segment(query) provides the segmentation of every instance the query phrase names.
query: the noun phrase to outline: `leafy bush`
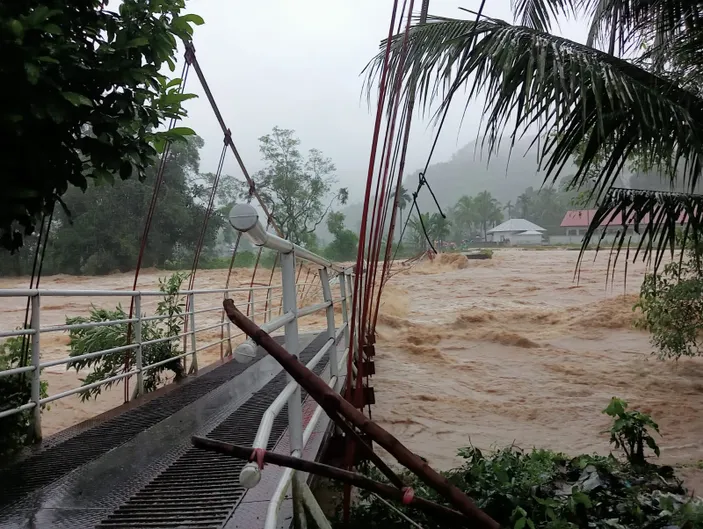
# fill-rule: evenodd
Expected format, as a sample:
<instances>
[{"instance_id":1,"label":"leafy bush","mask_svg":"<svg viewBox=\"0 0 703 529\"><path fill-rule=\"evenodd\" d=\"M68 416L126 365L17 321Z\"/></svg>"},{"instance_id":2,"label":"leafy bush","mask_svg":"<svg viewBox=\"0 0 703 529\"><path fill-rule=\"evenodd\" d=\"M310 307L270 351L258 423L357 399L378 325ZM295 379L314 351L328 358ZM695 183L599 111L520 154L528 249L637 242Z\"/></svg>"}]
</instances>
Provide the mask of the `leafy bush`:
<instances>
[{"instance_id":1,"label":"leafy bush","mask_svg":"<svg viewBox=\"0 0 703 529\"><path fill-rule=\"evenodd\" d=\"M184 298L179 295L181 284L188 276L183 273L175 273L166 279L159 279L159 290L165 294L157 307L156 314L167 318L160 320L142 322L142 342L172 337L174 338L157 343L144 345L142 349L143 366L147 366L180 355L180 341L177 337L183 330L183 318ZM103 350L125 346L135 341L129 339L128 323L69 330L71 358ZM96 357L74 360L67 365L67 369L73 368L78 372L85 369L93 369L86 377L81 379L84 386L119 375L133 369L134 361L134 351L123 351ZM183 378L186 374L179 358L147 371L144 375L144 392L154 391L163 381L163 371L170 371L174 373L176 380ZM109 310L93 307L88 318L80 317L66 318L66 324L77 324L93 322L101 322L128 319L128 315L120 305L113 310ZM84 390L80 394L82 400L96 398L103 390L116 384L122 379Z\"/></svg>"},{"instance_id":2,"label":"leafy bush","mask_svg":"<svg viewBox=\"0 0 703 529\"><path fill-rule=\"evenodd\" d=\"M620 461L612 456L581 455L573 458L547 450L525 451L513 445L487 454L475 447L464 448L458 452L465 461L463 465L444 474L452 483L472 497L478 506L506 529L703 529L703 502L688 496L670 467L632 465L627 461ZM350 528L355 529L389 529L410 527L400 511L426 529L443 529L455 525L437 516L397 505L397 510L391 510L374 495L360 490L360 498L352 508ZM447 505L445 500L410 473L405 473L402 479L414 489L416 495ZM374 480L385 481L380 473L376 469L366 471ZM334 526L342 527L341 518L338 514Z\"/></svg>"},{"instance_id":3,"label":"leafy bush","mask_svg":"<svg viewBox=\"0 0 703 529\"><path fill-rule=\"evenodd\" d=\"M16 453L19 449L33 441L31 428L32 410L27 410L22 412L0 419L0 461L6 460ZM0 378L0 412L26 404L31 400L31 373L21 373ZM0 345L0 371L8 370L22 366L23 341L22 337L10 337ZM42 380L40 388L40 396L44 399L47 395L48 382Z\"/></svg>"},{"instance_id":4,"label":"leafy bush","mask_svg":"<svg viewBox=\"0 0 703 529\"><path fill-rule=\"evenodd\" d=\"M647 274L641 287L639 300L635 307L641 309L642 317L636 325L651 332L651 341L660 359L672 358L677 359L683 356L698 356L703 354L700 345L700 334L703 329L703 274L702 265L703 249L700 244L689 240L686 244L682 261L667 264L661 274Z\"/></svg>"},{"instance_id":5,"label":"leafy bush","mask_svg":"<svg viewBox=\"0 0 703 529\"><path fill-rule=\"evenodd\" d=\"M617 448L623 449L629 463L633 465L642 465L646 464L644 449L645 444L659 457L660 451L656 442L648 431L652 430L659 433L658 425L649 415L638 411L627 411L628 403L614 396L608 406L602 412L614 418L613 426L606 432L610 433L610 442Z\"/></svg>"}]
</instances>

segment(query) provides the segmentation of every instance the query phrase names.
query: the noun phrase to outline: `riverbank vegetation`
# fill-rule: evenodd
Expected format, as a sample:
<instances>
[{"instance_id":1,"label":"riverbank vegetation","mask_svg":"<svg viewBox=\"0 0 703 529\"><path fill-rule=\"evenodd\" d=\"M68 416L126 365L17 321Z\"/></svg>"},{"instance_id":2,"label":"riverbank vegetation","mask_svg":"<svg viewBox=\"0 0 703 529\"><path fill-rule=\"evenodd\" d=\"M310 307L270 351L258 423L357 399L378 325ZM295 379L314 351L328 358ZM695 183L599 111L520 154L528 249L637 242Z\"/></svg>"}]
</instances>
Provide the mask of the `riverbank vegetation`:
<instances>
[{"instance_id":1,"label":"riverbank vegetation","mask_svg":"<svg viewBox=\"0 0 703 529\"><path fill-rule=\"evenodd\" d=\"M614 419L609 432L612 445L623 457L583 454L574 456L543 449L526 450L515 445L490 451L471 446L458 450L463 462L461 466L444 473L449 480L472 498L478 506L506 529L703 529L703 501L689 495L671 467L656 465L644 456L658 455L658 426L648 414L628 409L626 402L614 397L603 412ZM390 504L374 495L361 491L351 513L350 529L396 528L421 527L425 529L443 529L456 525L418 510ZM412 475L406 473L403 478L416 494L436 502L446 504L445 500ZM375 479L383 482L383 476L376 470L365 470ZM335 527L344 527L339 514Z\"/></svg>"}]
</instances>

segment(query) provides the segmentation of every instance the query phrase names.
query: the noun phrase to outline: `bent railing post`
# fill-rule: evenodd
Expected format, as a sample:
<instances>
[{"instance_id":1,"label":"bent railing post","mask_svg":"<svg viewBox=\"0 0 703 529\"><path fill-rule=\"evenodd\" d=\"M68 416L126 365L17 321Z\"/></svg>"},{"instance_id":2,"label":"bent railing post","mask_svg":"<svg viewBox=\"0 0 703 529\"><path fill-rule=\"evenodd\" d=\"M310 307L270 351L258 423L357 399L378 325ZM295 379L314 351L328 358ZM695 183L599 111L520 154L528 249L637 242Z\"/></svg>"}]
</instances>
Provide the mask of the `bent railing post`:
<instances>
[{"instance_id":1,"label":"bent railing post","mask_svg":"<svg viewBox=\"0 0 703 529\"><path fill-rule=\"evenodd\" d=\"M40 354L40 331L41 327L40 308L40 296L38 293L31 298L31 318L30 323L31 327L34 332L31 343L32 347L32 352L31 357L33 366L31 388L31 400L35 405L33 409L33 430L35 441L42 440L41 409L40 401L41 397L41 377Z\"/></svg>"}]
</instances>

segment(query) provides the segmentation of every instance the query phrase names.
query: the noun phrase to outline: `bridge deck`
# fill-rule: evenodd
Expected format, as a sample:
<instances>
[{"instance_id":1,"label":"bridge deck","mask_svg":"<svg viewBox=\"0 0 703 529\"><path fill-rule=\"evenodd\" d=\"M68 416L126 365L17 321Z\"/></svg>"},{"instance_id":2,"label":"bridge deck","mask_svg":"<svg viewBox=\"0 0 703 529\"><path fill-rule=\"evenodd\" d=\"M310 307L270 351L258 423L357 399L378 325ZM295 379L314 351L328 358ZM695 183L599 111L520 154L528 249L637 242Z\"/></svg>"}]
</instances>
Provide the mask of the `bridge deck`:
<instances>
[{"instance_id":1,"label":"bridge deck","mask_svg":"<svg viewBox=\"0 0 703 529\"><path fill-rule=\"evenodd\" d=\"M238 486L238 476L244 462L191 447L190 436L199 435L245 445L253 442L262 415L286 384L286 376L275 361L260 350L254 363L246 365L229 362L137 406L126 406L124 411L70 430L47 441L12 468L0 470L0 527L7 528L175 528L262 528L270 499L281 476L281 468L266 466L260 485L249 491ZM287 452L287 412L284 408L275 421L268 449ZM325 335L301 336L301 362L308 362L326 342ZM306 449L305 457L316 458L329 422L324 418L318 425ZM291 502L286 500L280 512L279 527L290 526ZM306 398L303 411L306 424L314 409L314 402ZM328 377L327 361L318 363L316 371Z\"/></svg>"}]
</instances>

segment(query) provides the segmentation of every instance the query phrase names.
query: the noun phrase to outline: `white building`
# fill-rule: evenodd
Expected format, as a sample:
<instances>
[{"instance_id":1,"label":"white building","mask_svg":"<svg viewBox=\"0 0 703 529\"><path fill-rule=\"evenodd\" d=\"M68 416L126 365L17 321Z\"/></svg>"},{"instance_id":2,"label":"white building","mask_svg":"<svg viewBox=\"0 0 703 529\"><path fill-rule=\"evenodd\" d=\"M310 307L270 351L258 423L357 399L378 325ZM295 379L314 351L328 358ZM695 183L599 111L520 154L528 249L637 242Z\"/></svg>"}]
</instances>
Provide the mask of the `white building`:
<instances>
[{"instance_id":1,"label":"white building","mask_svg":"<svg viewBox=\"0 0 703 529\"><path fill-rule=\"evenodd\" d=\"M509 219L509 220L487 231L487 241L502 242L512 245L538 245L542 243L543 235L545 229L531 222L524 219Z\"/></svg>"}]
</instances>

